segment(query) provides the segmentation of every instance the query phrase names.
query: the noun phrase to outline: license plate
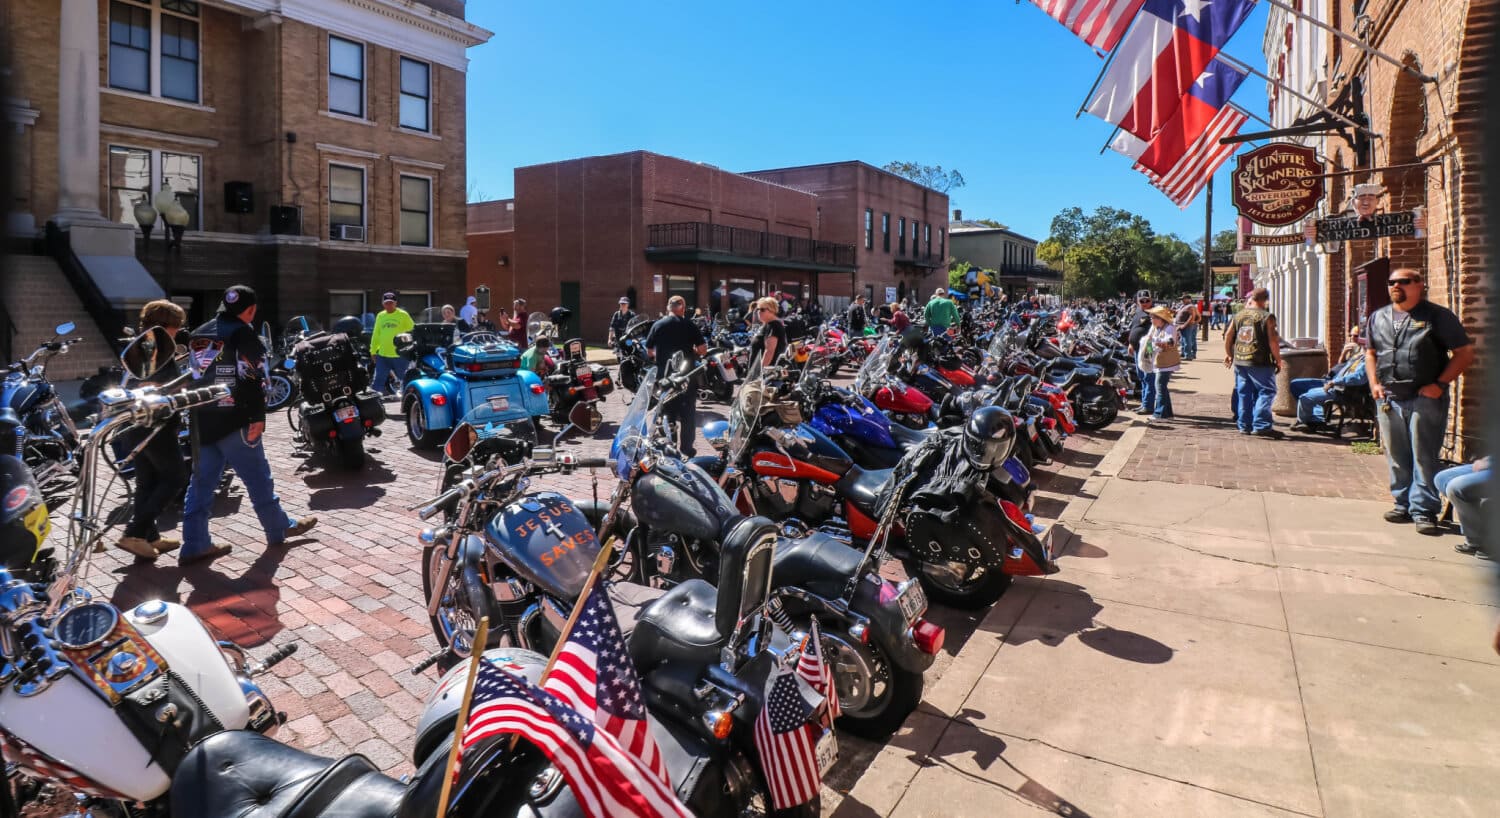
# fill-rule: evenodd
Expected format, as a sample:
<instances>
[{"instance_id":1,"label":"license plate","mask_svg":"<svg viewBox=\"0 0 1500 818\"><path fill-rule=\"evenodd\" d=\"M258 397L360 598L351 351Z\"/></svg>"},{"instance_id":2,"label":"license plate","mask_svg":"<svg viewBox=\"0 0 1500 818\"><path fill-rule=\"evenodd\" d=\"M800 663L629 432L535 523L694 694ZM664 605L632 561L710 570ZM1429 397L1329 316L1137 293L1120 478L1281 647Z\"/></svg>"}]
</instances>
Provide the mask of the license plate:
<instances>
[{"instance_id":1,"label":"license plate","mask_svg":"<svg viewBox=\"0 0 1500 818\"><path fill-rule=\"evenodd\" d=\"M1054 429L1048 428L1043 430L1053 445L1059 445L1061 442L1061 438L1059 433Z\"/></svg>"},{"instance_id":2,"label":"license plate","mask_svg":"<svg viewBox=\"0 0 1500 818\"><path fill-rule=\"evenodd\" d=\"M723 367L722 369L723 375L723 380L727 383L732 383L737 381L737 375L734 369Z\"/></svg>"},{"instance_id":3,"label":"license plate","mask_svg":"<svg viewBox=\"0 0 1500 818\"><path fill-rule=\"evenodd\" d=\"M825 729L816 744L816 754L820 774L820 778L826 779L829 771L838 759L838 749L836 736L832 729Z\"/></svg>"},{"instance_id":4,"label":"license plate","mask_svg":"<svg viewBox=\"0 0 1500 818\"><path fill-rule=\"evenodd\" d=\"M919 618L928 606L925 594L919 582L909 582L903 591L897 599L898 606L905 621L909 624Z\"/></svg>"},{"instance_id":5,"label":"license plate","mask_svg":"<svg viewBox=\"0 0 1500 818\"><path fill-rule=\"evenodd\" d=\"M490 396L487 400L489 407L495 411L506 411L510 408L509 399L505 396Z\"/></svg>"},{"instance_id":6,"label":"license plate","mask_svg":"<svg viewBox=\"0 0 1500 818\"><path fill-rule=\"evenodd\" d=\"M335 409L334 414L336 422L346 422L354 419L357 415L357 409L354 405Z\"/></svg>"}]
</instances>

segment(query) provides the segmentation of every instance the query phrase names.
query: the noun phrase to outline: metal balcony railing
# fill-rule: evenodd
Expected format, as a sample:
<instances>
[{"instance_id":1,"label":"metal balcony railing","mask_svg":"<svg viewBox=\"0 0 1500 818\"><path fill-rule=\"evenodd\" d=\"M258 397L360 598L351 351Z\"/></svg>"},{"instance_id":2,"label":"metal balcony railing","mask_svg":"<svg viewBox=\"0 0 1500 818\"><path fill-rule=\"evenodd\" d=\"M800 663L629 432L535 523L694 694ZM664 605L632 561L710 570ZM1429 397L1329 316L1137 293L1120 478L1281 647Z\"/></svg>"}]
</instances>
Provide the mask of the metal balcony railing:
<instances>
[{"instance_id":1,"label":"metal balcony railing","mask_svg":"<svg viewBox=\"0 0 1500 818\"><path fill-rule=\"evenodd\" d=\"M703 251L747 258L767 259L830 266L851 267L855 265L855 246L703 222L680 222L648 225L648 251Z\"/></svg>"}]
</instances>

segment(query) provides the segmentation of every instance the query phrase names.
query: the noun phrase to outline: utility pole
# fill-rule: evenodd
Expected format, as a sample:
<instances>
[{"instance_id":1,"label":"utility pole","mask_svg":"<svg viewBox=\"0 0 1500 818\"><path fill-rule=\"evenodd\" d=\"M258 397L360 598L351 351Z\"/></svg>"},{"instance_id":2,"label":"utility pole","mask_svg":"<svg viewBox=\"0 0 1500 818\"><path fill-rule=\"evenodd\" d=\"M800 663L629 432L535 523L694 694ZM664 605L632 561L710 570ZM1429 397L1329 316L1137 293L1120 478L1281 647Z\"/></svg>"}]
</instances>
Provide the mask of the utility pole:
<instances>
[{"instance_id":1,"label":"utility pole","mask_svg":"<svg viewBox=\"0 0 1500 818\"><path fill-rule=\"evenodd\" d=\"M1203 266L1204 303L1211 312L1213 304L1213 289L1211 256L1213 235L1212 228L1213 178L1210 176L1205 189L1205 228ZM1208 341L1208 332L1207 321L1200 316L1200 324L1202 328L1203 340Z\"/></svg>"}]
</instances>

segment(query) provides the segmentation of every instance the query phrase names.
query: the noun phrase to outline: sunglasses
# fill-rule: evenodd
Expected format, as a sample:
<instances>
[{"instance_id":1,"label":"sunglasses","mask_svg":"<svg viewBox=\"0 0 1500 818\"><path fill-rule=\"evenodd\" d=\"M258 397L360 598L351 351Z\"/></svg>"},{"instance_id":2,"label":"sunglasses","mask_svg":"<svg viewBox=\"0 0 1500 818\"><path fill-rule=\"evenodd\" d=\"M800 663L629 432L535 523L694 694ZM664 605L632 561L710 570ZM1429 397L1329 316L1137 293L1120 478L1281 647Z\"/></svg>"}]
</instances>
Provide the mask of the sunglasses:
<instances>
[{"instance_id":1,"label":"sunglasses","mask_svg":"<svg viewBox=\"0 0 1500 818\"><path fill-rule=\"evenodd\" d=\"M1407 278L1394 278L1388 280L1388 285L1393 286L1409 286L1420 283L1419 279Z\"/></svg>"}]
</instances>

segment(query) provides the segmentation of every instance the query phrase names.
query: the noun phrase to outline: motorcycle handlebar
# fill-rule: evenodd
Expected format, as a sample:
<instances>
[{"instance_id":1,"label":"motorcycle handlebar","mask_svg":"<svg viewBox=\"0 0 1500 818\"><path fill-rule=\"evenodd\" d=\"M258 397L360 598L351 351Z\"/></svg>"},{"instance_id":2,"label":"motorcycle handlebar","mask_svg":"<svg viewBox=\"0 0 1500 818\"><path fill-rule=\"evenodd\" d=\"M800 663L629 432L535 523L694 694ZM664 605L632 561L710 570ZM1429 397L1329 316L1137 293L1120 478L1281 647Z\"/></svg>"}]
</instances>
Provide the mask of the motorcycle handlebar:
<instances>
[{"instance_id":1,"label":"motorcycle handlebar","mask_svg":"<svg viewBox=\"0 0 1500 818\"><path fill-rule=\"evenodd\" d=\"M421 508L418 512L419 518L425 521L450 506L465 494L464 487L468 480L442 494L431 503Z\"/></svg>"},{"instance_id":2,"label":"motorcycle handlebar","mask_svg":"<svg viewBox=\"0 0 1500 818\"><path fill-rule=\"evenodd\" d=\"M230 388L220 385L213 385L203 388L188 390L168 397L172 411L179 411L200 404L218 400L228 396L230 392Z\"/></svg>"}]
</instances>

